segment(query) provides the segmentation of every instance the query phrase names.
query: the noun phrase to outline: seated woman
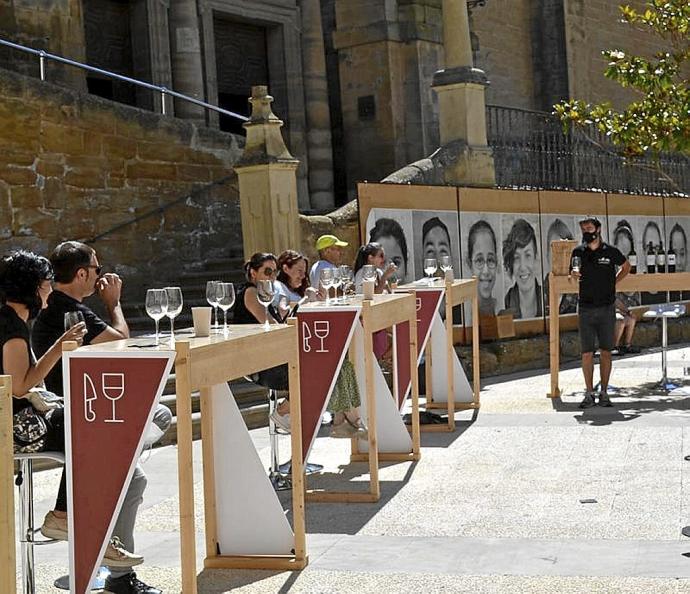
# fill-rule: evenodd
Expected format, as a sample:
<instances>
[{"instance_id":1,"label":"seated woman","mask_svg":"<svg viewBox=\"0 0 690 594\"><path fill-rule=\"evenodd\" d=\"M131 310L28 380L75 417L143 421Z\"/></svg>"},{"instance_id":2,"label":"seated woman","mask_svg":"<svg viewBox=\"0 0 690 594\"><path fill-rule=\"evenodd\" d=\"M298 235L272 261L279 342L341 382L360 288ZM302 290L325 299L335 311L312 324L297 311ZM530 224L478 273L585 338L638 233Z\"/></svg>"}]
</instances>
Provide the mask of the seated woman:
<instances>
[{"instance_id":1,"label":"seated woman","mask_svg":"<svg viewBox=\"0 0 690 594\"><path fill-rule=\"evenodd\" d=\"M47 306L47 299L52 291L51 281L53 277L52 266L46 258L24 251L15 251L0 261L0 346L2 350L0 361L0 374L10 375L12 379L13 403L14 453L32 453L44 451L65 452L64 427L64 412L60 398L48 398L51 394L37 389L43 387L43 380L62 356L62 343L66 341L81 341L86 333L86 325L82 322L67 330L40 359L36 360L31 350L28 322ZM61 540L67 540L67 506L66 477L63 473L54 509L48 513L41 530L46 537ZM133 555L122 548L117 540L113 539L106 549L105 564L112 567L135 565L142 562L144 558Z\"/></svg>"},{"instance_id":2,"label":"seated woman","mask_svg":"<svg viewBox=\"0 0 690 594\"><path fill-rule=\"evenodd\" d=\"M376 242L371 242L359 248L353 267L355 287L356 293L362 293L363 269L364 265L373 265L377 272L377 278L375 288L375 293L382 293L388 289L388 281L396 274L397 266L391 261L385 269L383 268L386 261L386 255L383 246Z\"/></svg>"},{"instance_id":3,"label":"seated woman","mask_svg":"<svg viewBox=\"0 0 690 594\"><path fill-rule=\"evenodd\" d=\"M278 271L277 275L276 288L281 295L285 296L289 304L299 303L305 299L312 301L317 299L317 291L313 288L309 286L309 279L306 272L309 266L308 261L304 255L293 250L286 250L279 255L277 262L277 267Z\"/></svg>"}]
</instances>

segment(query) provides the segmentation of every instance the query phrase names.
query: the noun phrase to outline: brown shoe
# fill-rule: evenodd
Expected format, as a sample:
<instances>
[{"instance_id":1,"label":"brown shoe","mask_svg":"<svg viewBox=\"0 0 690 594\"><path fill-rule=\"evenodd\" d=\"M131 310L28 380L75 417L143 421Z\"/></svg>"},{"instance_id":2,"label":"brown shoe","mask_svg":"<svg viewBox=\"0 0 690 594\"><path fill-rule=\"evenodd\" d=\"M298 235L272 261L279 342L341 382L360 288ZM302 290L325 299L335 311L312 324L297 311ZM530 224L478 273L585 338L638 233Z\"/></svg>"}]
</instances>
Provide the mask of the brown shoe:
<instances>
[{"instance_id":1,"label":"brown shoe","mask_svg":"<svg viewBox=\"0 0 690 594\"><path fill-rule=\"evenodd\" d=\"M57 517L54 511L49 511L46 515L43 524L40 529L42 535L49 539L65 541L68 540L68 525L67 518L61 518Z\"/></svg>"},{"instance_id":2,"label":"brown shoe","mask_svg":"<svg viewBox=\"0 0 690 594\"><path fill-rule=\"evenodd\" d=\"M118 537L114 536L111 539L106 549L103 560L103 565L116 568L129 568L141 564L144 560L143 556L134 554L126 550Z\"/></svg>"}]
</instances>

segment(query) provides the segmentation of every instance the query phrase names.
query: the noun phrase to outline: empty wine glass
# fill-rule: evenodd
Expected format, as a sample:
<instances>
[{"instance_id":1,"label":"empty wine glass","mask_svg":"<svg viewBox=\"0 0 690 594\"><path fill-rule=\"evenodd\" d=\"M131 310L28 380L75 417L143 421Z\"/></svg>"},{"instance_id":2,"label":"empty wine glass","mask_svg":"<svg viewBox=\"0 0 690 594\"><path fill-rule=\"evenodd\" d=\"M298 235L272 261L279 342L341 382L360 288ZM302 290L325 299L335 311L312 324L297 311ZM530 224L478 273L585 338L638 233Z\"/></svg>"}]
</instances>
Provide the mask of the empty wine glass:
<instances>
[{"instance_id":1,"label":"empty wine glass","mask_svg":"<svg viewBox=\"0 0 690 594\"><path fill-rule=\"evenodd\" d=\"M333 286L334 278L333 271L335 270L332 268L325 268L321 270L320 278L320 282L321 286L325 289L326 293L326 304L330 304L330 295L329 291L331 286Z\"/></svg>"},{"instance_id":2,"label":"empty wine glass","mask_svg":"<svg viewBox=\"0 0 690 594\"><path fill-rule=\"evenodd\" d=\"M578 274L580 273L581 260L579 256L574 256L573 255L571 264L573 273Z\"/></svg>"},{"instance_id":3,"label":"empty wine glass","mask_svg":"<svg viewBox=\"0 0 690 594\"><path fill-rule=\"evenodd\" d=\"M452 270L452 264L451 257L448 255L442 255L439 259L439 266L440 268L444 273L450 270Z\"/></svg>"},{"instance_id":4,"label":"empty wine glass","mask_svg":"<svg viewBox=\"0 0 690 594\"><path fill-rule=\"evenodd\" d=\"M178 316L182 310L183 306L183 299L182 292L180 287L166 287L165 290L167 297L167 308L165 314L171 321L171 335L170 342L171 346L174 345L174 318Z\"/></svg>"},{"instance_id":5,"label":"empty wine glass","mask_svg":"<svg viewBox=\"0 0 690 594\"><path fill-rule=\"evenodd\" d=\"M166 314L168 306L168 301L166 289L147 289L145 304L147 314L155 321L155 337L156 345L159 345L159 322Z\"/></svg>"},{"instance_id":6,"label":"empty wine glass","mask_svg":"<svg viewBox=\"0 0 690 594\"><path fill-rule=\"evenodd\" d=\"M216 287L221 281L213 280L207 282L206 287L206 299L209 304L214 310L214 321L213 328L217 330L219 326L218 321L218 305Z\"/></svg>"},{"instance_id":7,"label":"empty wine glass","mask_svg":"<svg viewBox=\"0 0 690 594\"><path fill-rule=\"evenodd\" d=\"M78 324L85 321L82 311L71 311L64 314L64 327L65 331L66 331Z\"/></svg>"},{"instance_id":8,"label":"empty wine glass","mask_svg":"<svg viewBox=\"0 0 690 594\"><path fill-rule=\"evenodd\" d=\"M235 292L233 283L219 282L215 285L216 293L216 301L218 305L223 312L224 316L223 333L226 337L228 333L227 316L227 312L235 304Z\"/></svg>"},{"instance_id":9,"label":"empty wine glass","mask_svg":"<svg viewBox=\"0 0 690 594\"><path fill-rule=\"evenodd\" d=\"M429 276L428 281L430 285L433 283L433 276L436 272L438 268L437 261L435 258L428 258L424 260L424 273Z\"/></svg>"},{"instance_id":10,"label":"empty wine glass","mask_svg":"<svg viewBox=\"0 0 690 594\"><path fill-rule=\"evenodd\" d=\"M275 287L272 281L268 280L259 280L256 284L258 301L266 308L266 318L263 326L266 331L270 329L269 318L269 307L273 301L275 294Z\"/></svg>"},{"instance_id":11,"label":"empty wine glass","mask_svg":"<svg viewBox=\"0 0 690 594\"><path fill-rule=\"evenodd\" d=\"M334 303L339 303L338 294L338 289L342 283L341 273L339 268L333 268L332 270L333 274L333 278L332 285L334 289Z\"/></svg>"},{"instance_id":12,"label":"empty wine glass","mask_svg":"<svg viewBox=\"0 0 690 594\"><path fill-rule=\"evenodd\" d=\"M353 282L353 272L351 267L347 265L342 265L339 267L342 287L343 301L344 303L346 300L346 295L351 291Z\"/></svg>"}]
</instances>

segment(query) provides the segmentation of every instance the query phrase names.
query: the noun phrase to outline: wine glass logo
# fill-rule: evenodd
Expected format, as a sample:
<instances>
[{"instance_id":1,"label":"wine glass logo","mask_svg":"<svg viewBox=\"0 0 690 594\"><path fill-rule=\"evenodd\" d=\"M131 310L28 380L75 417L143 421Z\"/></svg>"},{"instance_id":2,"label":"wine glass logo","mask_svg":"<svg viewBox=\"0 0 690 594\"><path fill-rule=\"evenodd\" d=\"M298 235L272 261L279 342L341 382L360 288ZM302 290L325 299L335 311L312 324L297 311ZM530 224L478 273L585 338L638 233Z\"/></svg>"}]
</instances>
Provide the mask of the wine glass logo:
<instances>
[{"instance_id":1,"label":"wine glass logo","mask_svg":"<svg viewBox=\"0 0 690 594\"><path fill-rule=\"evenodd\" d=\"M92 379L88 374L84 374L83 378L84 396L84 417L87 422L94 422L96 419L96 415L93 409L93 403L97 398L97 391Z\"/></svg>"},{"instance_id":2,"label":"wine glass logo","mask_svg":"<svg viewBox=\"0 0 690 594\"><path fill-rule=\"evenodd\" d=\"M324 353L330 352L326 349L324 349L324 341L330 333L330 322L327 320L323 320L319 321L314 321L314 334L320 341L320 348L315 352Z\"/></svg>"},{"instance_id":3,"label":"wine glass logo","mask_svg":"<svg viewBox=\"0 0 690 594\"><path fill-rule=\"evenodd\" d=\"M107 399L111 401L112 405L112 418L103 420L107 423L121 423L125 420L116 418L116 401L123 397L125 388L124 382L125 378L124 373L102 373L102 383L103 393Z\"/></svg>"}]
</instances>

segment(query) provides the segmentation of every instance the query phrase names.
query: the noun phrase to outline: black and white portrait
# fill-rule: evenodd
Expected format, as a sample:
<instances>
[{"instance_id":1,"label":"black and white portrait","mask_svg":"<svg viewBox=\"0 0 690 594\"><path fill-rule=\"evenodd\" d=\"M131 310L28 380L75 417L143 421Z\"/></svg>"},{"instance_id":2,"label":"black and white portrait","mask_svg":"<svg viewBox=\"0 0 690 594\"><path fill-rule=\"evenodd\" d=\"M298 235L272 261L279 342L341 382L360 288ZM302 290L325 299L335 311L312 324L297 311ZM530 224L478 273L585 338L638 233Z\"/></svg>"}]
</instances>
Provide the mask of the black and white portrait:
<instances>
[{"instance_id":1,"label":"black and white portrait","mask_svg":"<svg viewBox=\"0 0 690 594\"><path fill-rule=\"evenodd\" d=\"M456 211L424 211L412 210L414 255L414 266L418 278L422 276L424 271L424 259L434 258L439 266L441 256L450 256L455 274L460 277L458 216Z\"/></svg>"},{"instance_id":2,"label":"black and white portrait","mask_svg":"<svg viewBox=\"0 0 690 594\"><path fill-rule=\"evenodd\" d=\"M541 214L542 229L544 229L542 251L544 258L544 264L543 291L544 297L543 301L546 314L549 315L549 277L553 264L551 250L551 242L561 240L574 240L579 242L578 232L579 232L578 217L574 215L552 214ZM559 314L571 314L577 312L577 294L562 294L559 306Z\"/></svg>"},{"instance_id":3,"label":"black and white portrait","mask_svg":"<svg viewBox=\"0 0 690 594\"><path fill-rule=\"evenodd\" d=\"M366 242L379 242L385 251L385 265L391 262L395 264L397 268L396 277L399 283L403 284L415 280L414 261L414 255L412 251L412 245L409 240L412 236L412 211L407 209L396 210L392 209L372 209L368 217L366 229Z\"/></svg>"}]
</instances>

